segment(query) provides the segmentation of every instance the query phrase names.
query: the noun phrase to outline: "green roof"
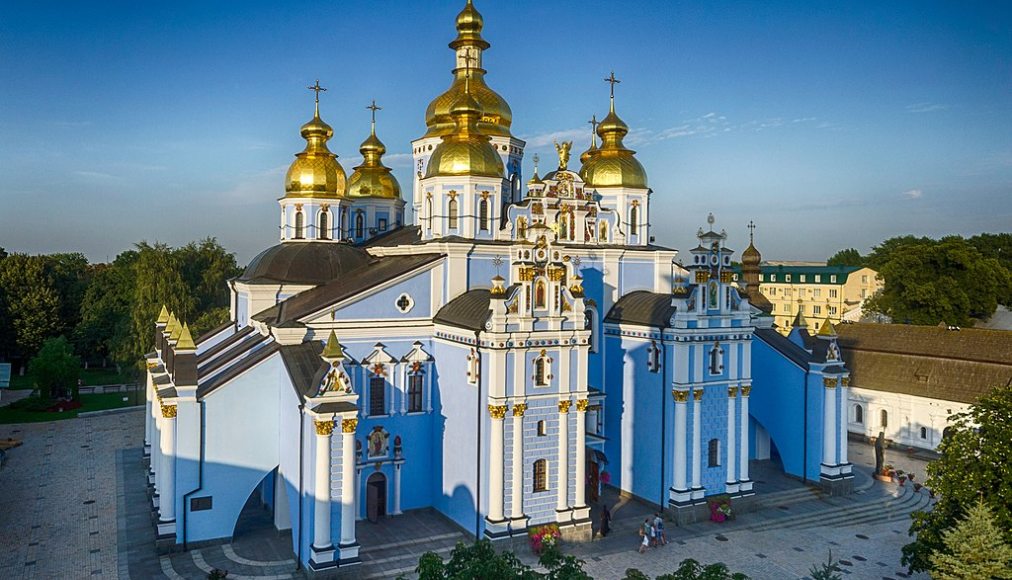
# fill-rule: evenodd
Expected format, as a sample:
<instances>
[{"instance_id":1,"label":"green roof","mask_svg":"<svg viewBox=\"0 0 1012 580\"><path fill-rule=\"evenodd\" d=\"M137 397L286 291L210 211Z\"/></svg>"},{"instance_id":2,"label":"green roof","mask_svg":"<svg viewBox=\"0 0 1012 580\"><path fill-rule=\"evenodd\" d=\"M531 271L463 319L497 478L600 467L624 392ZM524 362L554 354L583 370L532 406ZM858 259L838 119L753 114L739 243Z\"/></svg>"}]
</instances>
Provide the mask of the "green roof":
<instances>
[{"instance_id":1,"label":"green roof","mask_svg":"<svg viewBox=\"0 0 1012 580\"><path fill-rule=\"evenodd\" d=\"M787 282L786 275L791 275L790 283L800 283L811 284L815 283L828 284L845 284L850 274L863 268L852 266L793 266L771 265L761 265L760 269L761 275L760 282L769 282L782 283ZM831 282L833 275L837 276L835 282ZM771 280L771 275L776 275L776 280ZM805 276L804 282L801 281L801 276ZM820 277L816 282L816 274Z\"/></svg>"}]
</instances>

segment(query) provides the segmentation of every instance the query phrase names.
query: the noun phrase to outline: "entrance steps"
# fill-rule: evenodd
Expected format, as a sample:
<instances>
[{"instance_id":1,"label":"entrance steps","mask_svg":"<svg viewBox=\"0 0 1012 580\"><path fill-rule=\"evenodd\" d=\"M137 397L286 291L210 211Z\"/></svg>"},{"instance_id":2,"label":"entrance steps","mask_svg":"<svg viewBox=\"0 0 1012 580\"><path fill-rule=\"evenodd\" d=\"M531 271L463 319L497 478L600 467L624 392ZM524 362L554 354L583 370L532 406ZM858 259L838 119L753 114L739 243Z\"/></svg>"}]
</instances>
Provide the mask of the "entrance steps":
<instances>
[{"instance_id":1,"label":"entrance steps","mask_svg":"<svg viewBox=\"0 0 1012 580\"><path fill-rule=\"evenodd\" d=\"M825 501L834 505L827 509L805 510L805 513L766 518L762 521L744 528L753 531L762 531L780 529L804 529L831 526L849 526L875 522L906 520L911 512L927 508L932 504L927 492L915 492L912 486L904 486L897 489L892 493L882 496L857 500L852 496Z\"/></svg>"},{"instance_id":2,"label":"entrance steps","mask_svg":"<svg viewBox=\"0 0 1012 580\"><path fill-rule=\"evenodd\" d=\"M458 542L471 543L473 539L461 532L448 532L425 537L362 547L360 554L362 564L356 571L357 576L364 579L385 578L392 578L413 573L422 554L430 551L442 556L445 561Z\"/></svg>"}]
</instances>

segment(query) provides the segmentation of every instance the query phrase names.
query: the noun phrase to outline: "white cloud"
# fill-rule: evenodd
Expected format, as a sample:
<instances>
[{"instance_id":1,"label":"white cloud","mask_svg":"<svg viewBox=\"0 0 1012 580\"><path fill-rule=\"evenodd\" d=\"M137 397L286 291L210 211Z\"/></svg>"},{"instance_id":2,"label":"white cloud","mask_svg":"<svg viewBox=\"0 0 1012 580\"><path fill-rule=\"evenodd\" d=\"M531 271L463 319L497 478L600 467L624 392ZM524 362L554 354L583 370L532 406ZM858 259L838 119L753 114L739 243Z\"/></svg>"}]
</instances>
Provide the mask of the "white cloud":
<instances>
[{"instance_id":1,"label":"white cloud","mask_svg":"<svg viewBox=\"0 0 1012 580\"><path fill-rule=\"evenodd\" d=\"M541 148L553 145L556 141L560 142L567 141L577 141L582 138L586 140L589 136L589 129L568 129L520 137L527 142L527 148Z\"/></svg>"},{"instance_id":2,"label":"white cloud","mask_svg":"<svg viewBox=\"0 0 1012 580\"><path fill-rule=\"evenodd\" d=\"M909 200L913 200L920 199L923 195L923 191L920 189L911 189L902 193L903 198Z\"/></svg>"},{"instance_id":3,"label":"white cloud","mask_svg":"<svg viewBox=\"0 0 1012 580\"><path fill-rule=\"evenodd\" d=\"M938 111L947 109L948 105L928 102L924 102L922 103L917 103L909 105L906 108L907 112L912 113L925 113Z\"/></svg>"}]
</instances>

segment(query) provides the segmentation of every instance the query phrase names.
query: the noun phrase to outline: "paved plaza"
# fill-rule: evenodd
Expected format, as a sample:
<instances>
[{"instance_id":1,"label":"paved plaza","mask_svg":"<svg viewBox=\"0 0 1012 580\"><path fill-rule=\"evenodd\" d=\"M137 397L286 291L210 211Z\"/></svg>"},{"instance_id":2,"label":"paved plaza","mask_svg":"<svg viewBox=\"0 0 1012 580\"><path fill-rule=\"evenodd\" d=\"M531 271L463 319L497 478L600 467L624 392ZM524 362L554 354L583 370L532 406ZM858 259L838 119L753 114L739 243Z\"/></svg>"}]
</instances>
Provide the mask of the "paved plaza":
<instances>
[{"instance_id":1,"label":"paved plaza","mask_svg":"<svg viewBox=\"0 0 1012 580\"><path fill-rule=\"evenodd\" d=\"M0 578L204 578L214 567L229 571L229 578L284 578L301 577L288 550L288 538L269 529L269 517L254 510L244 512L235 541L165 556L157 555L139 442L143 435L143 412L129 411L50 423L0 426L0 438L23 438L24 445L11 451L6 467L0 473ZM753 474L762 493L758 510L722 524L703 522L680 528L668 526L669 545L638 554L636 529L650 509L638 502L606 496L614 515L611 535L588 544L567 546L567 550L586 561L586 570L596 578L621 578L627 568L636 568L652 576L673 571L682 559L691 557L703 563L721 562L756 579L802 578L831 551L848 578L878 579L923 578L927 575L907 576L899 563L901 546L910 540L906 533L910 512L930 505L928 494L905 487L874 482L869 476L874 451L863 443L851 443L851 457L858 469L855 495L828 498L807 487L757 467ZM361 578L410 577L419 555L430 549L446 557L457 541L467 541L464 532L434 512L421 510L374 524L360 522L358 533L363 542L363 564L351 577ZM886 460L923 478L924 460L891 450ZM518 553L529 563L535 563L525 548Z\"/></svg>"}]
</instances>

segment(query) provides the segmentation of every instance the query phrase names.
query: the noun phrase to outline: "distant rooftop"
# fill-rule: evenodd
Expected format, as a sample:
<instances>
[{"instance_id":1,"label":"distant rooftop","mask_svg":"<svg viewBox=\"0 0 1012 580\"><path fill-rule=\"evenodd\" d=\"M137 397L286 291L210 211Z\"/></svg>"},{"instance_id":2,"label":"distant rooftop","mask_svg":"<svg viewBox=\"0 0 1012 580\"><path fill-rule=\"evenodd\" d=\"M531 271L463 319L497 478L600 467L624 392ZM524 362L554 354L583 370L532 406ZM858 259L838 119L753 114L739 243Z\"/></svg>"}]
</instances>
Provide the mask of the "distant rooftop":
<instances>
[{"instance_id":1,"label":"distant rooftop","mask_svg":"<svg viewBox=\"0 0 1012 580\"><path fill-rule=\"evenodd\" d=\"M777 260L767 260L762 262L762 266L790 266L813 267L827 266L827 262L809 261L799 261Z\"/></svg>"}]
</instances>

